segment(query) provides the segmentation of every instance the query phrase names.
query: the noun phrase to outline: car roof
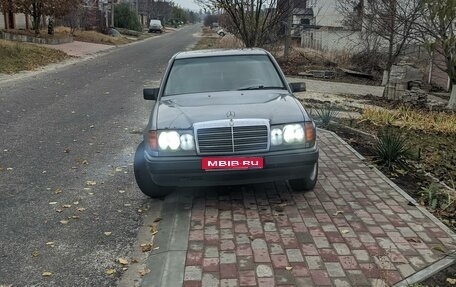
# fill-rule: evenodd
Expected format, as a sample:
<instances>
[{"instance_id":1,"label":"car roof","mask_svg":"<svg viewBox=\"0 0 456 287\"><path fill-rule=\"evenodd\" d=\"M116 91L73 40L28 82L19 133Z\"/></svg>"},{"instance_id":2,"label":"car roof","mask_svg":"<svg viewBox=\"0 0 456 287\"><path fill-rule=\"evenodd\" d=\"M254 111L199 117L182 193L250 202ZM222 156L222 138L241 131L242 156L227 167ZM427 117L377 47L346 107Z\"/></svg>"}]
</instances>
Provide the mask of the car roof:
<instances>
[{"instance_id":1,"label":"car roof","mask_svg":"<svg viewBox=\"0 0 456 287\"><path fill-rule=\"evenodd\" d=\"M216 49L198 50L181 52L177 53L174 57L176 59L194 58L201 57L205 57L224 56L247 55L265 55L269 54L264 50L259 48L248 48L244 49Z\"/></svg>"}]
</instances>

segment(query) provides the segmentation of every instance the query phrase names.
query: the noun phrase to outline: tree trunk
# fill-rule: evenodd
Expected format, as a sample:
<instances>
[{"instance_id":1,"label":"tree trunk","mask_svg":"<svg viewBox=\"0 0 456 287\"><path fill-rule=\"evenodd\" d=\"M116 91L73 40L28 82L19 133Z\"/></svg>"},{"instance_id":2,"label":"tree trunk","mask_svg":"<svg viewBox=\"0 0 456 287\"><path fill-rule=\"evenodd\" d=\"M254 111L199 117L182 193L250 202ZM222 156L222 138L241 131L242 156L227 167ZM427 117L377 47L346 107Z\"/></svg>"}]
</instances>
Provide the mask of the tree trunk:
<instances>
[{"instance_id":1,"label":"tree trunk","mask_svg":"<svg viewBox=\"0 0 456 287\"><path fill-rule=\"evenodd\" d=\"M452 90L449 102L447 108L451 109L456 110L456 84L453 83Z\"/></svg>"}]
</instances>

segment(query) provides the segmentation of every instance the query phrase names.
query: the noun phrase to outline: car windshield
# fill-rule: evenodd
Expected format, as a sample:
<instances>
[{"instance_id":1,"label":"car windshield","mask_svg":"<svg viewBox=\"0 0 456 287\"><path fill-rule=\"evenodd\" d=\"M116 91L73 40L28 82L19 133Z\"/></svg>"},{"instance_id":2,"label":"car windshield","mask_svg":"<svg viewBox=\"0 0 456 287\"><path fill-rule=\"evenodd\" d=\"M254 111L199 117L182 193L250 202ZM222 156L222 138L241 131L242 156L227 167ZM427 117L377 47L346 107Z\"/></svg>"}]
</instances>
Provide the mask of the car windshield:
<instances>
[{"instance_id":1,"label":"car windshield","mask_svg":"<svg viewBox=\"0 0 456 287\"><path fill-rule=\"evenodd\" d=\"M286 89L277 70L267 55L238 55L234 56L224 56L178 59L175 60L172 67L165 86L164 96L183 94L207 92L242 90L269 89Z\"/></svg>"}]
</instances>

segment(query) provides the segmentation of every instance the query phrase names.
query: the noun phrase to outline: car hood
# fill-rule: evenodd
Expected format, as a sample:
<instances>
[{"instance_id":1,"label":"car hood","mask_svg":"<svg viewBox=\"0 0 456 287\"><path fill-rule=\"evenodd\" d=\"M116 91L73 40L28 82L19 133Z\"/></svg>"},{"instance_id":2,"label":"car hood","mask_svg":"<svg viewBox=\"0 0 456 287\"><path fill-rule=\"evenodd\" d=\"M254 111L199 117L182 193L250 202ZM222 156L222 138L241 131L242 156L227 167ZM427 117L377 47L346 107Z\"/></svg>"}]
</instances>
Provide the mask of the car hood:
<instances>
[{"instance_id":1,"label":"car hood","mask_svg":"<svg viewBox=\"0 0 456 287\"><path fill-rule=\"evenodd\" d=\"M237 91L191 94L163 97L158 103L156 125L156 129L188 129L192 127L193 123L216 120L220 120L227 119L227 112L234 112L234 119L241 119L251 118L268 119L271 124L281 124L291 122L299 122L304 120L303 108L296 98L287 92L281 91Z\"/></svg>"}]
</instances>

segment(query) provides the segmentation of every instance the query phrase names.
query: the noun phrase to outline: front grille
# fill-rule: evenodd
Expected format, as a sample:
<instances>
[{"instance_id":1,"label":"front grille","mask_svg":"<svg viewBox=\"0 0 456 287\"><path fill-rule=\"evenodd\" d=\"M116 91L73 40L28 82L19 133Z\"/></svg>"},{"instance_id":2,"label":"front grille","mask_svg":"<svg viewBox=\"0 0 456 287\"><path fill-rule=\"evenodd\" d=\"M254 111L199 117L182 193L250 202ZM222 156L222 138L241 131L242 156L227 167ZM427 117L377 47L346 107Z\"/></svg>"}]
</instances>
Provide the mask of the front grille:
<instances>
[{"instance_id":1,"label":"front grille","mask_svg":"<svg viewBox=\"0 0 456 287\"><path fill-rule=\"evenodd\" d=\"M234 120L230 126L230 121L217 122L222 126L216 127L204 127L204 123L199 123L199 128L196 128L196 134L198 150L200 154L229 154L253 152L261 152L269 150L269 124L263 121L262 124L250 125L248 121L239 121Z\"/></svg>"}]
</instances>

